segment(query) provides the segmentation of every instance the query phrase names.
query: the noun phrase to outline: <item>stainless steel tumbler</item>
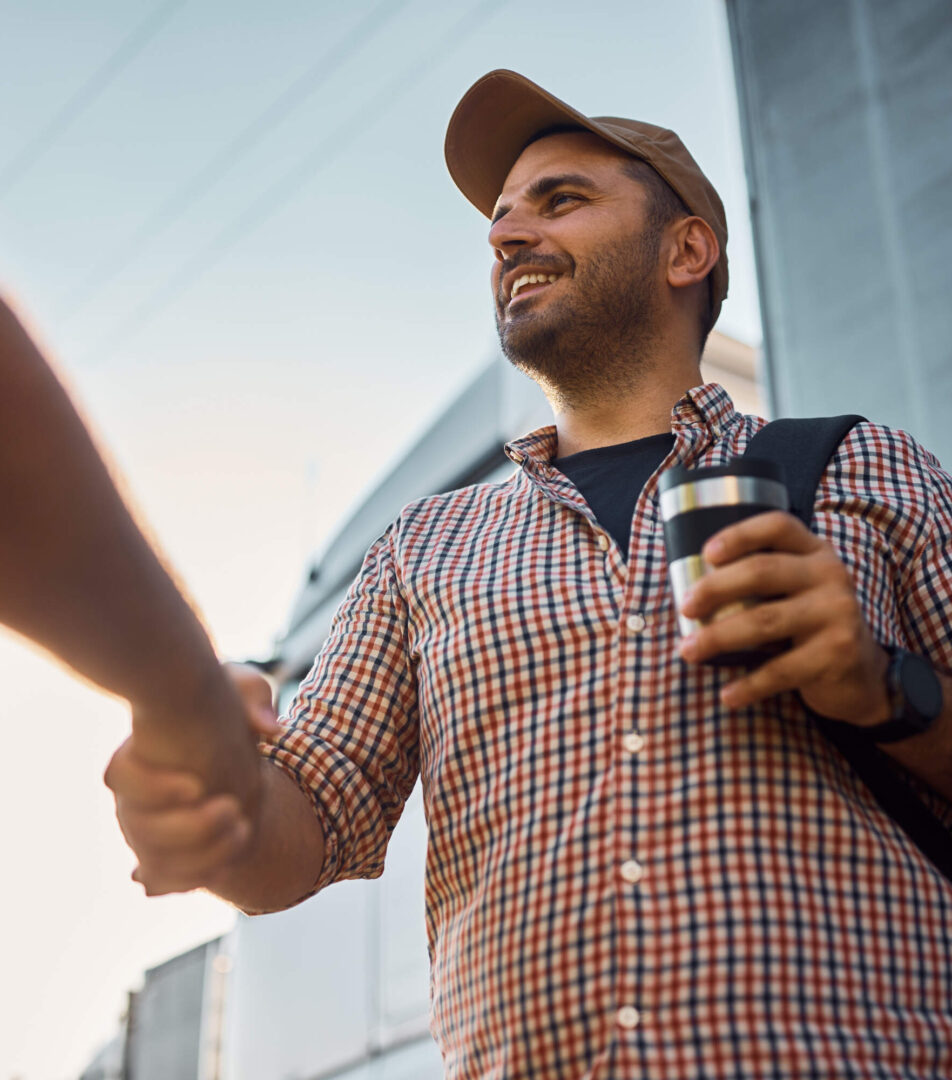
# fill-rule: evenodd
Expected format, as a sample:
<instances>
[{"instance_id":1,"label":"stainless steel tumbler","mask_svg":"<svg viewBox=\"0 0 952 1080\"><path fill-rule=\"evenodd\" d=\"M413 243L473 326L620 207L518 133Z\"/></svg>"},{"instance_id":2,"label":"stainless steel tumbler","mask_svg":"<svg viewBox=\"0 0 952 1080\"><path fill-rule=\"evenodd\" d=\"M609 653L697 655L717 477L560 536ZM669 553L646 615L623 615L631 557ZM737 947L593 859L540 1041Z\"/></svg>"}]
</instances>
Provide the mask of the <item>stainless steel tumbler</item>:
<instances>
[{"instance_id":1,"label":"stainless steel tumbler","mask_svg":"<svg viewBox=\"0 0 952 1080\"><path fill-rule=\"evenodd\" d=\"M752 457L736 458L727 465L694 469L676 466L664 472L659 481L660 502L669 572L676 605L679 609L688 589L710 569L701 556L701 550L705 542L720 529L758 513L776 509L789 510L789 500L781 469L777 463ZM678 613L679 628L683 637L695 631L701 624ZM752 599L720 609L712 618L718 619L757 602ZM723 663L743 662L754 658L746 655L720 656L712 662Z\"/></svg>"}]
</instances>

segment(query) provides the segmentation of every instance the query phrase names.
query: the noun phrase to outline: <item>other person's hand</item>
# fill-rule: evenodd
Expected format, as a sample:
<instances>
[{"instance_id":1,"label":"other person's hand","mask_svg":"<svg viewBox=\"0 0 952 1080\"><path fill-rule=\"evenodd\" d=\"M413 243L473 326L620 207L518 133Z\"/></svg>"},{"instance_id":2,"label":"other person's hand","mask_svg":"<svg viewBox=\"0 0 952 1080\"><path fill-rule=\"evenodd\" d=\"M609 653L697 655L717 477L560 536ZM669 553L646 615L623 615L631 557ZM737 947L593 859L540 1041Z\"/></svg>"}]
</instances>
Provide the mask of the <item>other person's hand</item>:
<instances>
[{"instance_id":1,"label":"other person's hand","mask_svg":"<svg viewBox=\"0 0 952 1080\"><path fill-rule=\"evenodd\" d=\"M137 753L135 734L124 742L112 757L103 780L114 793L117 816L123 835L139 861L132 878L143 885L148 896L214 887L216 881L248 849L256 824L243 814L237 797L226 794L208 795L198 775L162 768L143 760ZM244 702L249 728L260 738L270 738L282 730L272 709L270 685L256 670L248 666L228 664L225 669Z\"/></svg>"},{"instance_id":2,"label":"other person's hand","mask_svg":"<svg viewBox=\"0 0 952 1080\"><path fill-rule=\"evenodd\" d=\"M680 611L691 619L707 620L723 607L754 596L760 603L711 621L680 643L681 655L688 662L700 662L726 652L753 650L789 641L789 647L723 687L720 698L727 707L744 707L784 691L797 690L806 704L822 716L858 724L872 724L887 718L889 709L885 683L886 653L874 640L860 608L849 572L830 544L813 534L792 514L776 511L756 515L720 531L706 543L702 555L713 569L693 586Z\"/></svg>"}]
</instances>

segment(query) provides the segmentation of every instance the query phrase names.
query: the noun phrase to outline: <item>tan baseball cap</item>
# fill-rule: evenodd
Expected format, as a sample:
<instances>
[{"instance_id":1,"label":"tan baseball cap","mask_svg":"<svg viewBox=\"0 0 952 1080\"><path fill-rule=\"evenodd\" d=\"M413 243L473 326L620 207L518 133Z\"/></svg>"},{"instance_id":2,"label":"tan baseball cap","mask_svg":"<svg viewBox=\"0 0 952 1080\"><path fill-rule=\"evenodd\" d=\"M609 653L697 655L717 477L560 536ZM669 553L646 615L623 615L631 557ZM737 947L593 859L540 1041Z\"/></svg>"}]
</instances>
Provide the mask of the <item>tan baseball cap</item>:
<instances>
[{"instance_id":1,"label":"tan baseball cap","mask_svg":"<svg viewBox=\"0 0 952 1080\"><path fill-rule=\"evenodd\" d=\"M720 258L710 274L713 325L728 291L727 228L725 213L720 197L676 133L645 122L615 117L586 117L520 74L500 68L480 78L463 96L450 119L445 140L445 157L452 178L464 195L485 215L490 218L508 173L528 143L541 131L557 125L572 125L592 132L613 145L648 163L680 197L689 210L710 224L720 246Z\"/></svg>"}]
</instances>

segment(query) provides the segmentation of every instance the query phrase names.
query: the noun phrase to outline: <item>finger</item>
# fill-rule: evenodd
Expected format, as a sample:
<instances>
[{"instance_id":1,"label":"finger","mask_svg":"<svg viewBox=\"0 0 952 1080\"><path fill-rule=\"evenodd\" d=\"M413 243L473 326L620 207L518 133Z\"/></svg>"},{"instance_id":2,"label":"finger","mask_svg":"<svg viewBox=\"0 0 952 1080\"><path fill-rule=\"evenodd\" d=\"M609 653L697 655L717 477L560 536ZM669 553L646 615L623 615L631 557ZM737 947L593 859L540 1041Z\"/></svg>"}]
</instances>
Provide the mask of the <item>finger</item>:
<instances>
[{"instance_id":1,"label":"finger","mask_svg":"<svg viewBox=\"0 0 952 1080\"><path fill-rule=\"evenodd\" d=\"M189 854L207 847L234 828L243 818L240 804L234 796L220 795L187 807L157 811L142 811L121 806L119 816L121 825L140 856L161 856L167 853Z\"/></svg>"},{"instance_id":2,"label":"finger","mask_svg":"<svg viewBox=\"0 0 952 1080\"><path fill-rule=\"evenodd\" d=\"M164 856L152 855L141 859L132 875L132 879L143 885L147 896L153 896L189 891L200 888L213 888L216 881L221 878L246 849L251 836L251 828L246 819L241 819L234 828L221 835L211 844L199 850Z\"/></svg>"},{"instance_id":3,"label":"finger","mask_svg":"<svg viewBox=\"0 0 952 1080\"><path fill-rule=\"evenodd\" d=\"M846 569L829 548L829 558L824 551L814 557L765 555L752 556L716 570L697 584L681 610L692 617L711 620L681 641L681 655L689 661L703 661L722 651L732 651L790 639L797 643L806 637L823 632L839 656L851 651L868 638L868 632ZM744 563L776 560L778 569L757 579L756 571L748 577ZM755 595L760 591L770 597L726 615L725 606Z\"/></svg>"},{"instance_id":4,"label":"finger","mask_svg":"<svg viewBox=\"0 0 952 1080\"><path fill-rule=\"evenodd\" d=\"M781 657L768 661L748 674L724 685L720 692L720 700L725 707L733 709L740 708L755 704L777 694L796 689L798 685L798 672L803 658L796 655L799 650L794 649Z\"/></svg>"},{"instance_id":5,"label":"finger","mask_svg":"<svg viewBox=\"0 0 952 1080\"><path fill-rule=\"evenodd\" d=\"M754 652L785 642L799 644L829 628L828 617L830 609L836 610L836 604L823 604L819 589L793 596L766 601L734 611L730 614L715 619L680 641L679 650L683 659L696 663L712 659L720 654Z\"/></svg>"},{"instance_id":6,"label":"finger","mask_svg":"<svg viewBox=\"0 0 952 1080\"><path fill-rule=\"evenodd\" d=\"M766 549L787 551L793 553L808 553L824 543L793 515L782 511L769 511L760 513L722 529L707 541L702 550L703 557L712 565L720 565L756 551Z\"/></svg>"},{"instance_id":7,"label":"finger","mask_svg":"<svg viewBox=\"0 0 952 1080\"><path fill-rule=\"evenodd\" d=\"M249 721L253 731L259 736L267 740L280 735L284 729L282 724L272 707L268 706L248 707Z\"/></svg>"},{"instance_id":8,"label":"finger","mask_svg":"<svg viewBox=\"0 0 952 1080\"><path fill-rule=\"evenodd\" d=\"M788 650L721 688L721 702L728 708L741 708L788 691L799 690L824 682L833 683L844 678L849 665L832 645L827 635L818 635Z\"/></svg>"},{"instance_id":9,"label":"finger","mask_svg":"<svg viewBox=\"0 0 952 1080\"><path fill-rule=\"evenodd\" d=\"M236 687L247 704L252 705L271 706L273 694L271 685L260 670L251 665L232 662L225 662L224 667L227 675Z\"/></svg>"},{"instance_id":10,"label":"finger","mask_svg":"<svg viewBox=\"0 0 952 1080\"><path fill-rule=\"evenodd\" d=\"M765 598L783 596L801 592L815 585L818 567L802 556L775 552L758 552L717 567L700 578L685 596L680 611L691 619L704 619L712 616L722 607L753 597Z\"/></svg>"},{"instance_id":11,"label":"finger","mask_svg":"<svg viewBox=\"0 0 952 1080\"><path fill-rule=\"evenodd\" d=\"M283 729L273 705L273 695L272 686L259 670L250 665L227 662L224 666L226 672L241 696L245 705L250 727L257 734L267 739L279 735Z\"/></svg>"},{"instance_id":12,"label":"finger","mask_svg":"<svg viewBox=\"0 0 952 1080\"><path fill-rule=\"evenodd\" d=\"M817 629L821 624L812 604L798 597L760 603L714 620L680 641L679 652L683 659L693 663L701 663L721 654L752 651L781 642L798 639Z\"/></svg>"},{"instance_id":13,"label":"finger","mask_svg":"<svg viewBox=\"0 0 952 1080\"><path fill-rule=\"evenodd\" d=\"M106 786L130 805L143 808L185 805L195 802L204 795L204 787L200 778L190 773L166 769L148 764L137 757L132 747L131 740L127 740L114 754L105 771L103 779Z\"/></svg>"}]
</instances>

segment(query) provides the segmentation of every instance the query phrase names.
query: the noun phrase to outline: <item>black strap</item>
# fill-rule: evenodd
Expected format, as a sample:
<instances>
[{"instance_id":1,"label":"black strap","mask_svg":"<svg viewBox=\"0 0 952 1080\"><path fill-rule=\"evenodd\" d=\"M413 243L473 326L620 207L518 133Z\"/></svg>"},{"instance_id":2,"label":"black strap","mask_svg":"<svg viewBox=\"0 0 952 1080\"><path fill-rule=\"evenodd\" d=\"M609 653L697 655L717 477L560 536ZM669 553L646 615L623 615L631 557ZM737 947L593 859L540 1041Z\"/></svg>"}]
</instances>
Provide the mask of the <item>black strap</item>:
<instances>
[{"instance_id":1,"label":"black strap","mask_svg":"<svg viewBox=\"0 0 952 1080\"><path fill-rule=\"evenodd\" d=\"M744 455L765 458L781 465L790 497L790 510L810 528L814 514L815 494L821 478L830 460L844 438L857 423L865 421L863 416L848 414L843 416L811 418L785 418L772 421L759 430L749 442Z\"/></svg>"},{"instance_id":2,"label":"black strap","mask_svg":"<svg viewBox=\"0 0 952 1080\"><path fill-rule=\"evenodd\" d=\"M829 720L814 713L813 717L820 731L850 763L880 805L947 879L952 883L952 838L947 827L934 815L905 781L898 774L886 754L850 729L850 725ZM780 419L767 424L750 441L744 454L772 460L782 466L790 495L791 511L809 527L813 519L816 488L829 462L848 431L866 418L856 415L844 415L832 417Z\"/></svg>"},{"instance_id":3,"label":"black strap","mask_svg":"<svg viewBox=\"0 0 952 1080\"><path fill-rule=\"evenodd\" d=\"M814 714L818 728L848 761L869 789L882 809L903 829L923 854L927 856L945 877L952 883L952 838L947 827L929 809L908 784L896 774L895 767L878 747L857 737L848 724L835 722Z\"/></svg>"}]
</instances>

